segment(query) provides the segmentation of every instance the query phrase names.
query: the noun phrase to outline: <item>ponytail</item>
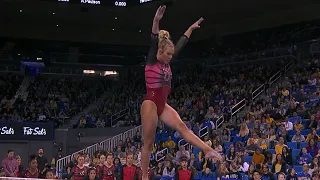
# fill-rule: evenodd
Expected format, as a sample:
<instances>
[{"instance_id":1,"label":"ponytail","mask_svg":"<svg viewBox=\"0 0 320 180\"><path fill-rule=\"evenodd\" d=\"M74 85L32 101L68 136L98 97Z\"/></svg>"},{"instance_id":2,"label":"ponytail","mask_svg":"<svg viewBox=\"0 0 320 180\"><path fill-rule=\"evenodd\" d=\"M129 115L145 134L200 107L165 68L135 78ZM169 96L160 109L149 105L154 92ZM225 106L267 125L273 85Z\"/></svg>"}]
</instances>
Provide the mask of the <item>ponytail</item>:
<instances>
[{"instance_id":1,"label":"ponytail","mask_svg":"<svg viewBox=\"0 0 320 180\"><path fill-rule=\"evenodd\" d=\"M166 45L170 45L170 46L174 47L174 45L172 41L170 39L170 33L168 31L164 30L160 30L159 33L158 39L159 38L158 48L163 49L164 49Z\"/></svg>"}]
</instances>

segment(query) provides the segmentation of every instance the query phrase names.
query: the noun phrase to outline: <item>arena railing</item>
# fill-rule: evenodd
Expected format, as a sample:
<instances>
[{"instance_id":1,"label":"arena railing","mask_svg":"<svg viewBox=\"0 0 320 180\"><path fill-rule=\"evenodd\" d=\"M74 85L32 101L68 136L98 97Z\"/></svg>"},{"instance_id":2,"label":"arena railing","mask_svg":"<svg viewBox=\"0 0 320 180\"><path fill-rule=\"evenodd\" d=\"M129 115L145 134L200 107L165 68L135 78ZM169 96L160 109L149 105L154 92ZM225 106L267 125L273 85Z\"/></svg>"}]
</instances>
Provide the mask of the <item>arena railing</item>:
<instances>
[{"instance_id":1,"label":"arena railing","mask_svg":"<svg viewBox=\"0 0 320 180\"><path fill-rule=\"evenodd\" d=\"M257 88L257 89L252 92L252 97L251 97L253 101L256 97L257 97L262 93L264 92L266 87L265 84L262 84L262 85Z\"/></svg>"},{"instance_id":2,"label":"arena railing","mask_svg":"<svg viewBox=\"0 0 320 180\"><path fill-rule=\"evenodd\" d=\"M217 129L223 124L224 120L224 115L221 115L215 122L215 128Z\"/></svg>"},{"instance_id":3,"label":"arena railing","mask_svg":"<svg viewBox=\"0 0 320 180\"><path fill-rule=\"evenodd\" d=\"M295 62L293 60L291 61L285 65L285 66L283 70L284 71L279 71L274 74L274 75L270 77L267 83L269 86L270 87L278 80L284 75L286 75L287 72L294 66ZM266 88L266 84L263 84L260 86L252 92L251 96L252 100L253 100L258 97L261 93L265 92Z\"/></svg>"},{"instance_id":4,"label":"arena railing","mask_svg":"<svg viewBox=\"0 0 320 180\"><path fill-rule=\"evenodd\" d=\"M116 148L119 143L120 140L124 140L129 137L129 138L133 138L136 134L138 131L138 135L142 136L142 126L140 125L125 132L117 135L111 138L105 140L99 143L94 144L84 149L78 151L72 154L57 160L56 165L56 173L57 175L61 175L66 165L68 164L75 158L76 154L81 153L88 153L90 157L93 157L95 152L99 150L100 147L104 149L105 150L112 151Z\"/></svg>"},{"instance_id":5,"label":"arena railing","mask_svg":"<svg viewBox=\"0 0 320 180\"><path fill-rule=\"evenodd\" d=\"M116 113L111 116L111 127L117 124L118 120L123 117L129 113L130 113L130 108L126 108Z\"/></svg>"},{"instance_id":6,"label":"arena railing","mask_svg":"<svg viewBox=\"0 0 320 180\"><path fill-rule=\"evenodd\" d=\"M192 151L193 147L192 145L187 142L183 139L181 139L178 141L178 145L180 146L183 145L188 151ZM201 128L198 133L198 136L201 138L209 134L209 130L207 126L206 126L202 128ZM224 116L222 115L216 122L216 124L215 128L219 127L216 125L218 124L217 121L220 119L222 119L221 123L222 125ZM205 133L202 133L203 132Z\"/></svg>"},{"instance_id":7,"label":"arena railing","mask_svg":"<svg viewBox=\"0 0 320 180\"><path fill-rule=\"evenodd\" d=\"M156 153L155 158L157 162L163 160L168 153L169 153L169 149L168 148L164 148L164 149ZM209 133L209 129L208 126L206 126L201 129L200 129L198 133L200 138L201 138L208 134ZM193 148L192 145L191 145L183 139L180 139L178 142L179 147L181 145L183 145L185 147L189 146L188 150L190 151ZM202 133L204 130L205 132L202 135ZM183 144L181 143L186 142Z\"/></svg>"},{"instance_id":8,"label":"arena railing","mask_svg":"<svg viewBox=\"0 0 320 180\"><path fill-rule=\"evenodd\" d=\"M232 117L246 106L246 99L245 98L243 99L238 103L231 108L231 115L230 119L232 119Z\"/></svg>"}]
</instances>

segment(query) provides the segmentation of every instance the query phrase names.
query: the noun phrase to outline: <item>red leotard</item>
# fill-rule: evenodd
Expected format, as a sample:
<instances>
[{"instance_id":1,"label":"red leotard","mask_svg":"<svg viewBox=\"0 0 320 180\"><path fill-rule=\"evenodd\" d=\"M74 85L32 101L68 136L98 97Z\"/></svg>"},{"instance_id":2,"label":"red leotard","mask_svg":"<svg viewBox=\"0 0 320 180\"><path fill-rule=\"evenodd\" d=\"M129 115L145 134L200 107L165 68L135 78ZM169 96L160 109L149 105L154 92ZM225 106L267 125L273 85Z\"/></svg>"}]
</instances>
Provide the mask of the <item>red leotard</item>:
<instances>
[{"instance_id":1,"label":"red leotard","mask_svg":"<svg viewBox=\"0 0 320 180\"><path fill-rule=\"evenodd\" d=\"M151 38L151 45L147 59L145 67L145 79L146 83L147 93L144 100L151 100L156 104L157 108L157 113L159 117L164 109L167 99L171 89L171 84L172 74L171 69L169 64L162 63L158 60L156 56L158 49L158 35L152 33ZM178 55L181 50L188 41L188 36L183 35L177 43L175 47L175 52L173 56L173 60Z\"/></svg>"}]
</instances>

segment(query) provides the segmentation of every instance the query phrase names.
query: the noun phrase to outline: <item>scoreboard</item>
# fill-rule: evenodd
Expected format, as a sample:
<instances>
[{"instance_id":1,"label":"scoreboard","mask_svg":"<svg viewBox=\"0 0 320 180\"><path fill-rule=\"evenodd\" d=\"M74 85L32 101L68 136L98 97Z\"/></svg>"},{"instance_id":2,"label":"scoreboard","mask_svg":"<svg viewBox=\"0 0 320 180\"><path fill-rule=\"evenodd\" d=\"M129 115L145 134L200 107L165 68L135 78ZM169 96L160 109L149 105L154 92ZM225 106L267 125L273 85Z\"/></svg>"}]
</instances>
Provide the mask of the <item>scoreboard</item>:
<instances>
[{"instance_id":1,"label":"scoreboard","mask_svg":"<svg viewBox=\"0 0 320 180\"><path fill-rule=\"evenodd\" d=\"M135 6L150 2L159 1L161 0L46 0L48 1L61 3L70 4L84 4L102 6L111 6L120 7Z\"/></svg>"}]
</instances>

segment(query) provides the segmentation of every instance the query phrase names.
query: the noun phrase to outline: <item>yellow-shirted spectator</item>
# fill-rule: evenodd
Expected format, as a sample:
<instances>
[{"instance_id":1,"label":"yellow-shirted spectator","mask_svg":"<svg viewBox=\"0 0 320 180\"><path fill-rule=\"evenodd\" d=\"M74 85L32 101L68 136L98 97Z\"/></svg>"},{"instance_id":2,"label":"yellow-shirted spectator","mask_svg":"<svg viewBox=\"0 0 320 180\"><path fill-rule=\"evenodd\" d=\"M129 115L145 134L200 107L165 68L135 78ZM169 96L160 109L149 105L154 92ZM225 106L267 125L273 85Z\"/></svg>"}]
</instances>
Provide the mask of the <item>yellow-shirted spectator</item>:
<instances>
[{"instance_id":1,"label":"yellow-shirted spectator","mask_svg":"<svg viewBox=\"0 0 320 180\"><path fill-rule=\"evenodd\" d=\"M259 139L259 138L256 132L253 132L252 135L252 137L248 139L247 144L247 146L253 145L258 143Z\"/></svg>"},{"instance_id":2,"label":"yellow-shirted spectator","mask_svg":"<svg viewBox=\"0 0 320 180\"><path fill-rule=\"evenodd\" d=\"M261 152L261 149L259 148L258 147L253 155L252 160L253 165L254 164L260 164L264 163L265 157Z\"/></svg>"},{"instance_id":3,"label":"yellow-shirted spectator","mask_svg":"<svg viewBox=\"0 0 320 180\"><path fill-rule=\"evenodd\" d=\"M317 133L316 129L313 128L311 132L311 133L308 134L306 140L308 142L311 140L309 139L314 139L315 142L318 142L319 140L319 135Z\"/></svg>"},{"instance_id":4,"label":"yellow-shirted spectator","mask_svg":"<svg viewBox=\"0 0 320 180\"><path fill-rule=\"evenodd\" d=\"M57 103L56 102L52 100L50 104L51 105L51 109L57 109Z\"/></svg>"},{"instance_id":5,"label":"yellow-shirted spectator","mask_svg":"<svg viewBox=\"0 0 320 180\"><path fill-rule=\"evenodd\" d=\"M267 114L266 117L266 122L267 124L271 124L275 121L274 120L271 116L270 118L270 114Z\"/></svg>"},{"instance_id":6,"label":"yellow-shirted spectator","mask_svg":"<svg viewBox=\"0 0 320 180\"><path fill-rule=\"evenodd\" d=\"M284 141L283 137L279 137L279 140L276 146L275 145L275 150L276 154L282 154L282 148L286 146L284 143Z\"/></svg>"},{"instance_id":7,"label":"yellow-shirted spectator","mask_svg":"<svg viewBox=\"0 0 320 180\"><path fill-rule=\"evenodd\" d=\"M79 122L79 127L84 127L86 124L86 119L83 117L82 117Z\"/></svg>"},{"instance_id":8,"label":"yellow-shirted spectator","mask_svg":"<svg viewBox=\"0 0 320 180\"><path fill-rule=\"evenodd\" d=\"M300 120L296 120L294 123L294 129L296 130L300 130L300 131L304 129L304 127L301 123Z\"/></svg>"},{"instance_id":9,"label":"yellow-shirted spectator","mask_svg":"<svg viewBox=\"0 0 320 180\"><path fill-rule=\"evenodd\" d=\"M170 148L173 149L174 149L176 145L174 141L172 140L171 136L168 136L168 140L165 142L165 146Z\"/></svg>"},{"instance_id":10,"label":"yellow-shirted spectator","mask_svg":"<svg viewBox=\"0 0 320 180\"><path fill-rule=\"evenodd\" d=\"M285 88L283 88L281 92L281 94L285 97L289 96L289 91Z\"/></svg>"}]
</instances>

